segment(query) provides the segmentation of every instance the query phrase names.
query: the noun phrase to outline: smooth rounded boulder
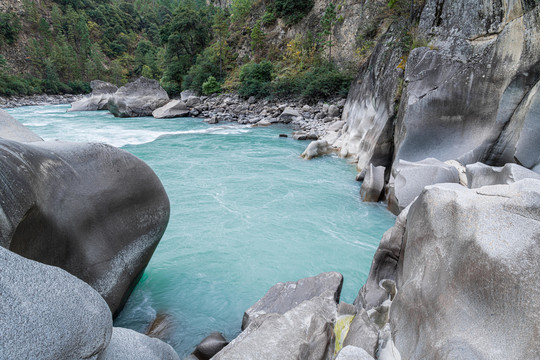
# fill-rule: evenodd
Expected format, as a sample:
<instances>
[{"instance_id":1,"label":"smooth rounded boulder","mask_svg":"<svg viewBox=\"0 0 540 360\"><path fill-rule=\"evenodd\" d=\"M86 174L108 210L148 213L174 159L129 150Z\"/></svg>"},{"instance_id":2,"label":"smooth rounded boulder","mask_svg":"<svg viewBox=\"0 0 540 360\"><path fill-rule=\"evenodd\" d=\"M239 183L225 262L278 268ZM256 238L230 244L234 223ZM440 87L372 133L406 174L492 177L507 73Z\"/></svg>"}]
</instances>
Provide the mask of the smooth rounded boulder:
<instances>
[{"instance_id":1,"label":"smooth rounded boulder","mask_svg":"<svg viewBox=\"0 0 540 360\"><path fill-rule=\"evenodd\" d=\"M25 127L4 110L0 109L0 137L5 139L17 141L22 142L34 142L43 141L40 137L27 128Z\"/></svg>"},{"instance_id":2,"label":"smooth rounded boulder","mask_svg":"<svg viewBox=\"0 0 540 360\"><path fill-rule=\"evenodd\" d=\"M119 89L116 86L107 82L99 80L94 80L90 82L90 86L92 90L91 94L71 104L71 108L67 110L68 112L77 111L88 111L107 110L109 98Z\"/></svg>"},{"instance_id":3,"label":"smooth rounded boulder","mask_svg":"<svg viewBox=\"0 0 540 360\"><path fill-rule=\"evenodd\" d=\"M152 116L153 111L165 105L169 102L169 97L166 91L160 86L158 81L141 77L135 81L130 83L122 87L108 99L108 110L116 117L129 117Z\"/></svg>"},{"instance_id":4,"label":"smooth rounded boulder","mask_svg":"<svg viewBox=\"0 0 540 360\"><path fill-rule=\"evenodd\" d=\"M168 118L185 117L189 116L190 111L189 110L184 102L180 100L171 100L170 102L163 106L157 109L152 112L152 116L155 118Z\"/></svg>"},{"instance_id":5,"label":"smooth rounded boulder","mask_svg":"<svg viewBox=\"0 0 540 360\"><path fill-rule=\"evenodd\" d=\"M169 216L169 202L163 186L155 174L144 162L125 151L103 144L86 144L55 142L23 143L0 139L0 187L2 194L0 205L0 245L24 257L64 269L90 285L104 297L113 313L119 311L144 270L165 230Z\"/></svg>"},{"instance_id":6,"label":"smooth rounded boulder","mask_svg":"<svg viewBox=\"0 0 540 360\"><path fill-rule=\"evenodd\" d=\"M106 349L99 355L98 360L179 360L179 356L171 346L160 340L146 336L129 329L113 327L110 342Z\"/></svg>"},{"instance_id":7,"label":"smooth rounded boulder","mask_svg":"<svg viewBox=\"0 0 540 360\"><path fill-rule=\"evenodd\" d=\"M61 269L26 259L0 246L0 311L2 322L0 333L0 359L39 359L43 360L70 359L97 359L98 354L106 348L111 337L112 319L109 309L103 298L87 284Z\"/></svg>"}]
</instances>

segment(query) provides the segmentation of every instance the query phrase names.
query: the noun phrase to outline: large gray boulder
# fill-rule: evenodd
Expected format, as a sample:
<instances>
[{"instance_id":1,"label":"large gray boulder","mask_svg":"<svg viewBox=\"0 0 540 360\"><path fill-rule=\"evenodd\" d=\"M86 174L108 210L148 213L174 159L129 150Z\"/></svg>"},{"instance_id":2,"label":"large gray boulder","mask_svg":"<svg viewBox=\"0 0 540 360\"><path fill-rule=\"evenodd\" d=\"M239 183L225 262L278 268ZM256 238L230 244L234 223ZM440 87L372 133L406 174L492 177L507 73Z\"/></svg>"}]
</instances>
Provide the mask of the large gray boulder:
<instances>
[{"instance_id":1,"label":"large gray boulder","mask_svg":"<svg viewBox=\"0 0 540 360\"><path fill-rule=\"evenodd\" d=\"M333 296L336 303L339 302L343 281L343 277L340 273L334 272L329 272L320 274L316 276L301 279L296 282L279 283L271 287L267 293L244 313L242 324L242 329L247 328L252 321L259 316L274 313L279 314L283 314L297 306L304 301L311 299L329 291Z\"/></svg>"},{"instance_id":2,"label":"large gray boulder","mask_svg":"<svg viewBox=\"0 0 540 360\"><path fill-rule=\"evenodd\" d=\"M255 359L266 360L326 359L333 353L332 338L332 332L337 313L337 307L333 292L329 291L319 296L303 302L291 310L282 315L276 314L270 314L257 317L243 332L226 347L211 359L215 360L251 360Z\"/></svg>"},{"instance_id":3,"label":"large gray boulder","mask_svg":"<svg viewBox=\"0 0 540 360\"><path fill-rule=\"evenodd\" d=\"M108 106L108 100L118 89L115 85L99 80L94 80L90 82L90 86L92 90L92 93L77 101L71 104L71 108L67 111L88 111L107 110Z\"/></svg>"},{"instance_id":4,"label":"large gray boulder","mask_svg":"<svg viewBox=\"0 0 540 360\"><path fill-rule=\"evenodd\" d=\"M61 269L26 259L0 246L0 312L2 320L0 347L0 359L38 359L42 360L71 359L97 359L98 355L108 345L112 327L112 318L108 306L101 296L85 283Z\"/></svg>"},{"instance_id":5,"label":"large gray boulder","mask_svg":"<svg viewBox=\"0 0 540 360\"><path fill-rule=\"evenodd\" d=\"M360 309L356 314L349 327L348 333L343 343L343 347L353 346L357 348L360 348L373 358L378 346L378 342L379 338L378 329L368 316L367 312L363 309Z\"/></svg>"},{"instance_id":6,"label":"large gray boulder","mask_svg":"<svg viewBox=\"0 0 540 360\"><path fill-rule=\"evenodd\" d=\"M0 245L24 257L64 269L89 284L104 297L113 313L119 311L150 259L166 227L169 216L169 201L161 183L153 171L142 161L125 151L104 144L82 144L58 142L22 143L0 139L0 166L2 177L0 185L2 196L0 204Z\"/></svg>"},{"instance_id":7,"label":"large gray boulder","mask_svg":"<svg viewBox=\"0 0 540 360\"><path fill-rule=\"evenodd\" d=\"M302 115L296 110L291 107L286 107L282 113L279 117L279 121L283 123L289 123L293 121L294 119L298 118L302 118Z\"/></svg>"},{"instance_id":8,"label":"large gray boulder","mask_svg":"<svg viewBox=\"0 0 540 360\"><path fill-rule=\"evenodd\" d=\"M179 357L172 347L160 340L149 337L128 329L113 327L110 342L106 349L99 355L98 360L179 360Z\"/></svg>"},{"instance_id":9,"label":"large gray boulder","mask_svg":"<svg viewBox=\"0 0 540 360\"><path fill-rule=\"evenodd\" d=\"M168 118L185 117L189 116L190 112L185 103L181 100L171 100L170 102L163 106L157 109L152 112L152 116L155 118Z\"/></svg>"},{"instance_id":10,"label":"large gray boulder","mask_svg":"<svg viewBox=\"0 0 540 360\"><path fill-rule=\"evenodd\" d=\"M467 171L466 171L469 188L477 188L490 185L505 184L510 184L526 178L531 178L540 179L540 174L534 172L519 165L509 163L502 167L494 167L479 163L475 163L466 166Z\"/></svg>"},{"instance_id":11,"label":"large gray boulder","mask_svg":"<svg viewBox=\"0 0 540 360\"><path fill-rule=\"evenodd\" d=\"M108 109L115 117L130 117L151 116L154 110L163 106L169 102L169 98L167 92L160 86L158 81L141 77L135 81L127 84L119 89L116 93L112 95L108 101Z\"/></svg>"},{"instance_id":12,"label":"large gray boulder","mask_svg":"<svg viewBox=\"0 0 540 360\"><path fill-rule=\"evenodd\" d=\"M433 46L413 49L408 57L405 78L407 84L400 102L404 105L398 117L395 130L395 167L400 160L417 161L429 156L444 161L453 159L465 164L480 162L496 166L515 161L534 169L540 162L540 147L537 140L540 133L540 124L537 120L540 112L540 70L538 54L540 50L540 7L533 1L495 2L491 0L474 1L458 0L451 3L438 0L428 0L423 10L418 28L418 35L429 37Z\"/></svg>"},{"instance_id":13,"label":"large gray boulder","mask_svg":"<svg viewBox=\"0 0 540 360\"><path fill-rule=\"evenodd\" d=\"M391 308L390 319L393 340L403 359L536 359L540 353L540 334L534 330L540 322L540 288L536 285L540 276L540 180L527 179L508 185L498 185L469 190L456 184L429 186L411 206L407 218L407 227L398 266L398 291Z\"/></svg>"},{"instance_id":14,"label":"large gray boulder","mask_svg":"<svg viewBox=\"0 0 540 360\"><path fill-rule=\"evenodd\" d=\"M15 119L8 113L5 111L0 109L0 138L22 142L32 142L43 141L40 137L24 126Z\"/></svg>"},{"instance_id":15,"label":"large gray boulder","mask_svg":"<svg viewBox=\"0 0 540 360\"><path fill-rule=\"evenodd\" d=\"M363 202L377 202L381 197L385 184L385 167L381 166L374 167L373 164L370 164L367 169L360 190L360 196Z\"/></svg>"},{"instance_id":16,"label":"large gray boulder","mask_svg":"<svg viewBox=\"0 0 540 360\"><path fill-rule=\"evenodd\" d=\"M440 183L459 183L459 174L456 168L433 158L429 158L416 162L412 162L400 160L397 166L394 167L392 172L393 182L389 184L388 199L388 209L395 214L399 214L403 209L413 202L416 197L421 193L425 186Z\"/></svg>"},{"instance_id":17,"label":"large gray boulder","mask_svg":"<svg viewBox=\"0 0 540 360\"><path fill-rule=\"evenodd\" d=\"M222 334L218 332L214 332L209 335L200 342L197 346L193 354L198 360L209 360L226 346L230 343L226 340Z\"/></svg>"}]
</instances>

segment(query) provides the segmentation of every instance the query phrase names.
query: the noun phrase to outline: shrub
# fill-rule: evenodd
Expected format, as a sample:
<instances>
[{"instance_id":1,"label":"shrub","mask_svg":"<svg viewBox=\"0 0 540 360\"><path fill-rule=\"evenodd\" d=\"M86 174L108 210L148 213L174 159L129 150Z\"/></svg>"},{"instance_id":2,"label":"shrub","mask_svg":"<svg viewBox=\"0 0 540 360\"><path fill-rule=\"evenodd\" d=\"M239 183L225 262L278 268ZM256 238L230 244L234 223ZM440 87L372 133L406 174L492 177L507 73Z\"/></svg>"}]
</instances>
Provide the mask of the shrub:
<instances>
[{"instance_id":1,"label":"shrub","mask_svg":"<svg viewBox=\"0 0 540 360\"><path fill-rule=\"evenodd\" d=\"M68 82L67 85L70 89L71 87L71 92L75 94L86 94L91 92L90 83L79 80L75 80L75 81Z\"/></svg>"},{"instance_id":2,"label":"shrub","mask_svg":"<svg viewBox=\"0 0 540 360\"><path fill-rule=\"evenodd\" d=\"M166 92L167 92L170 97L177 96L181 93L181 88L179 84L175 82L164 82L160 84Z\"/></svg>"},{"instance_id":3,"label":"shrub","mask_svg":"<svg viewBox=\"0 0 540 360\"><path fill-rule=\"evenodd\" d=\"M13 13L0 13L0 45L2 45L2 40L11 45L15 43L17 39L18 34L21 28L21 24L18 16Z\"/></svg>"},{"instance_id":4,"label":"shrub","mask_svg":"<svg viewBox=\"0 0 540 360\"><path fill-rule=\"evenodd\" d=\"M275 6L276 14L280 17L284 19L286 23L290 25L298 23L299 21L307 15L312 8L314 4L314 0L275 0Z\"/></svg>"},{"instance_id":5,"label":"shrub","mask_svg":"<svg viewBox=\"0 0 540 360\"><path fill-rule=\"evenodd\" d=\"M248 63L241 68L240 75L240 85L238 91L241 96L246 97L254 96L259 97L263 97L269 95L271 90L270 85L272 78L273 66L271 62L264 60L258 64L256 63Z\"/></svg>"},{"instance_id":6,"label":"shrub","mask_svg":"<svg viewBox=\"0 0 540 360\"><path fill-rule=\"evenodd\" d=\"M204 95L209 95L215 93L221 92L221 87L219 83L217 81L215 77L211 76L210 76L207 81L203 83L202 87L202 91Z\"/></svg>"},{"instance_id":7,"label":"shrub","mask_svg":"<svg viewBox=\"0 0 540 360\"><path fill-rule=\"evenodd\" d=\"M312 100L320 98L326 98L334 96L346 96L350 87L352 76L346 72L340 71L333 63L325 63L312 69L305 74L302 95L305 99Z\"/></svg>"}]
</instances>

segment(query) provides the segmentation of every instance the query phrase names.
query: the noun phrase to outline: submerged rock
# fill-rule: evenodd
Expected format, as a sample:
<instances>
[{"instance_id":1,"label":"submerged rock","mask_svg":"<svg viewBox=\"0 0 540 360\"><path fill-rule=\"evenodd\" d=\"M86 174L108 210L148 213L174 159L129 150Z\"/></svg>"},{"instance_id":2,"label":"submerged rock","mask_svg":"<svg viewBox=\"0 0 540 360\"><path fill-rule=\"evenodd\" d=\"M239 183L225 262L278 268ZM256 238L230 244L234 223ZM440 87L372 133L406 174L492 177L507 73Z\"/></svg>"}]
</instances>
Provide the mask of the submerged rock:
<instances>
[{"instance_id":1,"label":"submerged rock","mask_svg":"<svg viewBox=\"0 0 540 360\"><path fill-rule=\"evenodd\" d=\"M120 310L153 253L166 227L169 216L169 201L161 183L153 171L139 159L125 151L104 144L85 144L54 142L21 143L7 140L0 140L0 167L2 175L0 212L3 219L0 223L0 245L27 258L62 268L89 284L104 297L113 313Z\"/></svg>"},{"instance_id":2,"label":"submerged rock","mask_svg":"<svg viewBox=\"0 0 540 360\"><path fill-rule=\"evenodd\" d=\"M148 79L144 77L140 77L136 81L129 83L122 87L108 99L108 109L115 117L130 117L151 116L154 110L163 106L169 102L169 98L167 93L159 84L156 80Z\"/></svg>"},{"instance_id":3,"label":"submerged rock","mask_svg":"<svg viewBox=\"0 0 540 360\"><path fill-rule=\"evenodd\" d=\"M98 80L94 80L90 82L90 86L92 90L91 94L71 104L71 108L66 111L88 111L107 110L108 106L108 100L118 89L115 85L102 81Z\"/></svg>"},{"instance_id":4,"label":"submerged rock","mask_svg":"<svg viewBox=\"0 0 540 360\"><path fill-rule=\"evenodd\" d=\"M85 283L61 269L26 259L0 246L0 305L2 321L0 348L0 359L97 359L98 355L108 345L112 327L112 318L108 306L101 296Z\"/></svg>"},{"instance_id":5,"label":"submerged rock","mask_svg":"<svg viewBox=\"0 0 540 360\"><path fill-rule=\"evenodd\" d=\"M190 112L185 103L181 100L171 100L170 102L163 106L157 109L152 112L152 116L155 118L168 118L185 117L189 116Z\"/></svg>"},{"instance_id":6,"label":"submerged rock","mask_svg":"<svg viewBox=\"0 0 540 360\"><path fill-rule=\"evenodd\" d=\"M516 164L507 164L502 167L494 167L479 163L471 164L466 166L469 188L477 188L489 185L506 184L510 184L526 178L540 179L540 174L534 172Z\"/></svg>"}]
</instances>

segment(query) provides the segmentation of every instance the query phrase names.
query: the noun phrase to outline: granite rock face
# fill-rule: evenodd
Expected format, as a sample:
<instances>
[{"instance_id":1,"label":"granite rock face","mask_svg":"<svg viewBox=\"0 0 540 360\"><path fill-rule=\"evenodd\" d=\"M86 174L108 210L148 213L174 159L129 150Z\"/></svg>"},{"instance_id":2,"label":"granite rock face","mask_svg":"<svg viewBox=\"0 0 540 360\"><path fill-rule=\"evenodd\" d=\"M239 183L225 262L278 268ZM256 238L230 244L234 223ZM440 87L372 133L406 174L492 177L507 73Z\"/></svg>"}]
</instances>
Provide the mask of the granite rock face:
<instances>
[{"instance_id":1,"label":"granite rock face","mask_svg":"<svg viewBox=\"0 0 540 360\"><path fill-rule=\"evenodd\" d=\"M456 168L443 162L433 158L429 158L417 162L399 161L398 165L395 165L392 172L393 180L389 185L388 198L388 209L397 215L406 207L413 202L416 197L421 193L425 186L440 183L459 183L459 174Z\"/></svg>"},{"instance_id":2,"label":"granite rock face","mask_svg":"<svg viewBox=\"0 0 540 360\"><path fill-rule=\"evenodd\" d=\"M135 81L130 83L122 87L108 99L108 109L115 117L128 117L151 116L153 111L165 105L170 101L167 93L159 84L156 80L141 77Z\"/></svg>"},{"instance_id":3,"label":"granite rock face","mask_svg":"<svg viewBox=\"0 0 540 360\"><path fill-rule=\"evenodd\" d=\"M395 276L398 289L390 310L391 335L402 359L482 359L537 358L540 351L540 336L534 330L540 322L540 289L535 285L540 273L540 179L527 179L508 185L495 185L470 190L456 184L443 184L428 187L410 207Z\"/></svg>"},{"instance_id":4,"label":"granite rock face","mask_svg":"<svg viewBox=\"0 0 540 360\"><path fill-rule=\"evenodd\" d=\"M98 360L179 360L179 357L172 347L160 340L146 336L129 329L114 327L112 333L109 344L105 350L99 355Z\"/></svg>"},{"instance_id":5,"label":"granite rock face","mask_svg":"<svg viewBox=\"0 0 540 360\"><path fill-rule=\"evenodd\" d=\"M470 1L462 0L454 1L428 0L421 15L418 31L426 36L431 37L434 50L423 48L414 49L408 58L405 77L407 83L401 102L404 106L398 117L395 133L395 166L400 160L417 161L429 156L443 161L455 159L464 165L479 162L497 166L517 161L529 168L536 168L540 158L540 147L537 140L540 133L540 123L536 120L540 111L540 60L538 56L540 49L540 7L532 1Z\"/></svg>"},{"instance_id":6,"label":"granite rock face","mask_svg":"<svg viewBox=\"0 0 540 360\"><path fill-rule=\"evenodd\" d=\"M3 195L0 204L0 245L24 257L64 269L89 284L104 297L113 313L119 311L148 262L166 227L169 216L169 201L161 183L153 171L139 159L122 150L104 144L83 144L56 142L22 143L0 139L0 186Z\"/></svg>"},{"instance_id":7,"label":"granite rock face","mask_svg":"<svg viewBox=\"0 0 540 360\"><path fill-rule=\"evenodd\" d=\"M526 178L540 179L540 174L534 172L528 169L518 165L509 163L502 167L494 167L479 163L467 165L467 176L469 188L477 188L490 185L503 184L510 184Z\"/></svg>"},{"instance_id":8,"label":"granite rock face","mask_svg":"<svg viewBox=\"0 0 540 360\"><path fill-rule=\"evenodd\" d=\"M374 358L368 353L364 350L364 349L350 345L345 347L339 352L339 353L335 360L374 360Z\"/></svg>"},{"instance_id":9,"label":"granite rock face","mask_svg":"<svg viewBox=\"0 0 540 360\"><path fill-rule=\"evenodd\" d=\"M152 116L155 118L169 118L184 117L189 116L190 111L189 110L184 102L180 100L171 100L170 102L163 106L157 109L152 112Z\"/></svg>"},{"instance_id":10,"label":"granite rock face","mask_svg":"<svg viewBox=\"0 0 540 360\"><path fill-rule=\"evenodd\" d=\"M360 196L363 202L377 202L381 197L385 184L384 175L385 177L385 167L381 166L375 167L371 163L367 168L363 182L360 189Z\"/></svg>"},{"instance_id":11,"label":"granite rock face","mask_svg":"<svg viewBox=\"0 0 540 360\"><path fill-rule=\"evenodd\" d=\"M98 80L94 80L90 82L90 86L92 90L91 94L71 104L71 108L67 111L88 111L107 110L108 106L108 99L119 89L114 85L110 84L110 83Z\"/></svg>"},{"instance_id":12,"label":"granite rock face","mask_svg":"<svg viewBox=\"0 0 540 360\"><path fill-rule=\"evenodd\" d=\"M320 274L316 276L301 279L296 282L279 283L275 285L256 303L244 313L242 324L242 329L247 328L252 321L259 316L274 313L279 314L283 314L297 306L304 301L311 299L328 291L332 293L337 304L339 300L343 283L343 277L340 273L334 272Z\"/></svg>"},{"instance_id":13,"label":"granite rock face","mask_svg":"<svg viewBox=\"0 0 540 360\"><path fill-rule=\"evenodd\" d=\"M22 142L34 142L43 141L40 137L25 127L15 119L11 115L5 111L0 109L0 138Z\"/></svg>"},{"instance_id":14,"label":"granite rock face","mask_svg":"<svg viewBox=\"0 0 540 360\"><path fill-rule=\"evenodd\" d=\"M98 355L108 345L112 327L112 318L108 306L101 296L85 283L61 269L26 259L0 246L0 310L2 321L0 352L0 359L97 359Z\"/></svg>"},{"instance_id":15,"label":"granite rock face","mask_svg":"<svg viewBox=\"0 0 540 360\"><path fill-rule=\"evenodd\" d=\"M243 323L246 327L241 334L211 359L216 360L248 360L257 359L264 360L279 359L283 360L304 359L322 360L331 358L334 349L333 338L333 330L338 314L338 305L342 282L342 276L338 273L324 273L314 277L299 280L298 282L280 283L276 285L260 300L246 312Z\"/></svg>"},{"instance_id":16,"label":"granite rock face","mask_svg":"<svg viewBox=\"0 0 540 360\"><path fill-rule=\"evenodd\" d=\"M216 360L248 360L257 359L264 360L279 359L283 360L306 359L326 359L333 351L331 344L333 325L337 315L337 305L330 291L322 295L303 302L283 315L275 314L270 314L257 317L243 332L226 347L211 359Z\"/></svg>"}]
</instances>

